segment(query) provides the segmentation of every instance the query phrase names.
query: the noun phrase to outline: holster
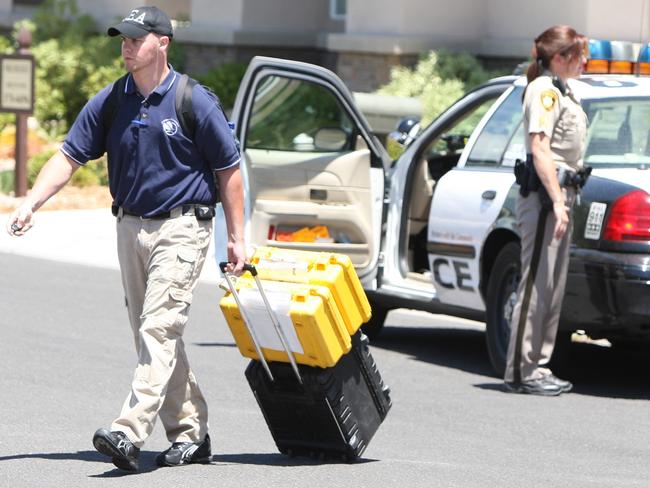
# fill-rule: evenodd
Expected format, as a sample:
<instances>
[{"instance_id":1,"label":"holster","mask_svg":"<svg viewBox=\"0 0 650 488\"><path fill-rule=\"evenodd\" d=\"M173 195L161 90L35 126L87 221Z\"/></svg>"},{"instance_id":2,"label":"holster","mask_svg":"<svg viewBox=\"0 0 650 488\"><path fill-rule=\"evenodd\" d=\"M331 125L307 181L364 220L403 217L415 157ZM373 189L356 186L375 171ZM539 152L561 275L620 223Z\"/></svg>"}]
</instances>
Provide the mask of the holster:
<instances>
[{"instance_id":1,"label":"holster","mask_svg":"<svg viewBox=\"0 0 650 488\"><path fill-rule=\"evenodd\" d=\"M522 197L528 197L531 192L537 192L539 197L540 202L543 208L548 209L552 208L552 201L545 188L538 176L534 166L532 154L527 154L525 161L518 159L515 162L514 172L516 180L520 187L519 192Z\"/></svg>"}]
</instances>

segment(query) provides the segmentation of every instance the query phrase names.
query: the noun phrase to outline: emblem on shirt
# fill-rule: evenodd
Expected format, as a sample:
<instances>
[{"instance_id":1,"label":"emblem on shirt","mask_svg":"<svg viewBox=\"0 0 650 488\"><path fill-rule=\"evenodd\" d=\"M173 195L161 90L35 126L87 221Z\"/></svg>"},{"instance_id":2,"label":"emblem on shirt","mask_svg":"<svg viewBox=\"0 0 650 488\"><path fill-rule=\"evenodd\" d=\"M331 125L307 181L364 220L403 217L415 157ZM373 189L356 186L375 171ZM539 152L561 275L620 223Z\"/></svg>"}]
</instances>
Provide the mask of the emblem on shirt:
<instances>
[{"instance_id":1,"label":"emblem on shirt","mask_svg":"<svg viewBox=\"0 0 650 488\"><path fill-rule=\"evenodd\" d=\"M164 131L168 136L172 136L176 134L177 133L179 129L179 125L177 121L173 119L164 119L162 122L162 127Z\"/></svg>"},{"instance_id":2,"label":"emblem on shirt","mask_svg":"<svg viewBox=\"0 0 650 488\"><path fill-rule=\"evenodd\" d=\"M541 102L544 109L548 111L552 110L558 98L556 93L552 90L546 90L541 93Z\"/></svg>"}]
</instances>

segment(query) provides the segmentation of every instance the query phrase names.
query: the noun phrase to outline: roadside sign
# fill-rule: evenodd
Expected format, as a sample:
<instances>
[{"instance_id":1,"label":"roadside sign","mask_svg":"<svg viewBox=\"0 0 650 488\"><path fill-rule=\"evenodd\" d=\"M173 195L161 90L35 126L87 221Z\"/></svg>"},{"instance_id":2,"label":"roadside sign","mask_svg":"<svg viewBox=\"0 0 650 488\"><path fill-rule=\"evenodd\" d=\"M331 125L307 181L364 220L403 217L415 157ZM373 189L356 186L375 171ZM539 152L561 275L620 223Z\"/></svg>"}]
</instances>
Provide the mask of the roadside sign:
<instances>
[{"instance_id":1,"label":"roadside sign","mask_svg":"<svg viewBox=\"0 0 650 488\"><path fill-rule=\"evenodd\" d=\"M9 112L27 114L33 113L34 103L34 57L29 54L12 54L10 55L0 55L0 112Z\"/></svg>"}]
</instances>

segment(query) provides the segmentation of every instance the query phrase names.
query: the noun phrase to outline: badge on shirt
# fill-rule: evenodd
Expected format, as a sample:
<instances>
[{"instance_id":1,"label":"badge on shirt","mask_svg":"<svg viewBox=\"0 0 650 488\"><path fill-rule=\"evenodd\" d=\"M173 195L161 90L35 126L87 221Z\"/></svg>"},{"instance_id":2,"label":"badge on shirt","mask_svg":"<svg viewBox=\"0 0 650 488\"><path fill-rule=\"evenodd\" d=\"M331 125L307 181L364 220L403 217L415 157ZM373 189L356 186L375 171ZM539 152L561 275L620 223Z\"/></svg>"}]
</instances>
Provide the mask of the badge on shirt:
<instances>
[{"instance_id":1,"label":"badge on shirt","mask_svg":"<svg viewBox=\"0 0 650 488\"><path fill-rule=\"evenodd\" d=\"M541 103L545 110L550 111L552 110L558 98L556 93L552 90L546 90L541 93Z\"/></svg>"}]
</instances>

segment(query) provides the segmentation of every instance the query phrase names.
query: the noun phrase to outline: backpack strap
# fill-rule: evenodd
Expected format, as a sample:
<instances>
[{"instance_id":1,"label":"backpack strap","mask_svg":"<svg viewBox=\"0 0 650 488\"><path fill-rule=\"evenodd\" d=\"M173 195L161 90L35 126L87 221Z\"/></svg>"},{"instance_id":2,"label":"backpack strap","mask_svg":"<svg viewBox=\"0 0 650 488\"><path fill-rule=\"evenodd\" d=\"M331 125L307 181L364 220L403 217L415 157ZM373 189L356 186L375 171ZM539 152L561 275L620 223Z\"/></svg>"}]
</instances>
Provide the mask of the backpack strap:
<instances>
[{"instance_id":1,"label":"backpack strap","mask_svg":"<svg viewBox=\"0 0 650 488\"><path fill-rule=\"evenodd\" d=\"M126 74L113 82L109 93L102 107L102 116L101 114L104 130L104 136L106 137L117 114L119 107L121 104L124 96L126 81L128 74Z\"/></svg>"},{"instance_id":2,"label":"backpack strap","mask_svg":"<svg viewBox=\"0 0 650 488\"><path fill-rule=\"evenodd\" d=\"M199 83L185 74L182 74L177 87L175 97L175 103L176 113L182 130L185 135L192 140L194 140L196 125L196 118L193 108L192 99L193 87Z\"/></svg>"},{"instance_id":3,"label":"backpack strap","mask_svg":"<svg viewBox=\"0 0 650 488\"><path fill-rule=\"evenodd\" d=\"M186 74L182 74L180 78L176 91L175 102L176 113L183 133L193 141L196 129L196 117L192 103L192 98L193 88L200 83ZM209 95L213 97L215 103L221 111L224 117L228 123L234 138L234 126L229 120L227 115L224 110L219 98L209 87L202 85ZM239 149L239 141L236 140L238 149Z\"/></svg>"}]
</instances>

